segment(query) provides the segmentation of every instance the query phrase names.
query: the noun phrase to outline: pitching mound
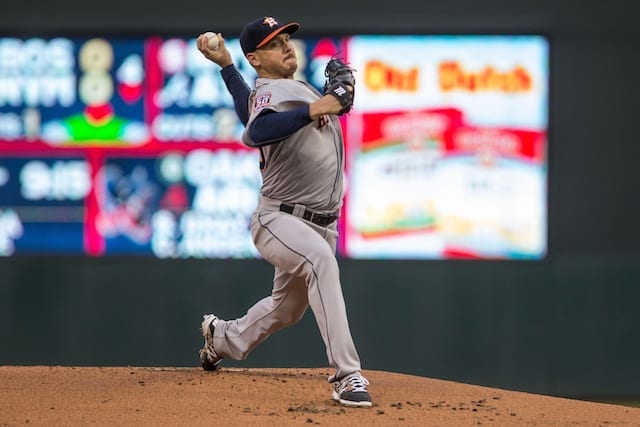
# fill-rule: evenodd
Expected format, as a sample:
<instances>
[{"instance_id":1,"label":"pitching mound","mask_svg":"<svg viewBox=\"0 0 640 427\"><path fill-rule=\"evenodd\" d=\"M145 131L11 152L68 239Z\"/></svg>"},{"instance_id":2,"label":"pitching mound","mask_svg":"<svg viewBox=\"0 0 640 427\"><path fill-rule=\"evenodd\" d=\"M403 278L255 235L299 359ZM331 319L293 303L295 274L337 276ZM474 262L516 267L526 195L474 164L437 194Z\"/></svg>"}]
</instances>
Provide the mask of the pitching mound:
<instances>
[{"instance_id":1,"label":"pitching mound","mask_svg":"<svg viewBox=\"0 0 640 427\"><path fill-rule=\"evenodd\" d=\"M640 426L640 409L536 395L380 371L363 371L371 383L370 390L374 403L373 408L345 408L331 400L331 387L326 381L329 369L240 369L224 368L218 372L205 372L198 368L157 368L117 367L113 368L33 367L0 366L0 426L29 425L125 425L297 426L311 424L329 426L404 426L537 425L543 426L578 425L619 425Z\"/></svg>"}]
</instances>

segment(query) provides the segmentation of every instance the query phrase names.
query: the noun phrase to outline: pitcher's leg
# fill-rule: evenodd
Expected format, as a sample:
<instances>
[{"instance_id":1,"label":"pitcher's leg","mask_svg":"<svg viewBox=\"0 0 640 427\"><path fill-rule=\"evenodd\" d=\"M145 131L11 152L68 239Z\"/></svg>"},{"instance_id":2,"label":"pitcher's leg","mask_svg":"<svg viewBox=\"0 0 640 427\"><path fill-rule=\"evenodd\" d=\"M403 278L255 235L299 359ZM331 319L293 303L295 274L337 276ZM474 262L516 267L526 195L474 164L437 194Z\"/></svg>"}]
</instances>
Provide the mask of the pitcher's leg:
<instances>
[{"instance_id":1,"label":"pitcher's leg","mask_svg":"<svg viewBox=\"0 0 640 427\"><path fill-rule=\"evenodd\" d=\"M301 319L308 306L307 291L303 278L291 275L279 269L275 270L272 294L259 301L250 308L245 315L237 319L226 321L222 320L218 321L214 333L214 347L219 355L236 360L244 360L252 350L269 337L272 333L297 322Z\"/></svg>"},{"instance_id":2,"label":"pitcher's leg","mask_svg":"<svg viewBox=\"0 0 640 427\"><path fill-rule=\"evenodd\" d=\"M330 365L336 369L335 377L340 378L361 370L360 361L351 334L346 309L339 277L339 271L336 259L332 252L328 250L320 252L315 252L308 255L308 262L304 264L310 271L307 275L307 280L310 305L327 348L327 354Z\"/></svg>"},{"instance_id":3,"label":"pitcher's leg","mask_svg":"<svg viewBox=\"0 0 640 427\"><path fill-rule=\"evenodd\" d=\"M291 274L304 277L308 290L308 299L321 334L326 346L327 356L330 365L336 369L335 378L341 378L360 371L360 361L351 335L339 277L339 269L332 247L319 233L298 218L283 213L270 213L257 217L257 224L260 228L260 244L264 249L260 251L268 261Z\"/></svg>"}]
</instances>

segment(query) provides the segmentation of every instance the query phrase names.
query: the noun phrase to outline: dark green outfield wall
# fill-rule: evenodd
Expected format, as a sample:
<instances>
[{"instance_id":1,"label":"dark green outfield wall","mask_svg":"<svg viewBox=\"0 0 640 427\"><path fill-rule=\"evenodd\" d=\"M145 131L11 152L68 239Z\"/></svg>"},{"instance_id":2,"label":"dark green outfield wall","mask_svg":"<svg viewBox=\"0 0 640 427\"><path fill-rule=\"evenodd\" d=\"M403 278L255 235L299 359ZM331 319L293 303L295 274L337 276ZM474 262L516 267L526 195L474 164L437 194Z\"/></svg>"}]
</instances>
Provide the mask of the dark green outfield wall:
<instances>
[{"instance_id":1,"label":"dark green outfield wall","mask_svg":"<svg viewBox=\"0 0 640 427\"><path fill-rule=\"evenodd\" d=\"M196 34L213 28L235 38L242 24L264 14L302 21L306 35L359 32L422 33L542 33L550 39L549 256L543 262L370 262L342 260L343 284L353 331L365 368L402 372L473 383L566 396L640 396L640 211L639 190L640 149L639 126L640 17L626 1L411 0L354 2L327 0L322 7L287 1L233 3L158 0L133 2L121 0L90 6L81 0L13 2L0 13L0 31L4 34ZM214 311L224 317L241 315L249 305L270 291L271 267L261 261L163 261L128 259L44 258L0 259L0 364L125 365L197 366L198 325L202 312ZM300 324L267 340L241 366L325 366L324 350L310 311Z\"/></svg>"},{"instance_id":2,"label":"dark green outfield wall","mask_svg":"<svg viewBox=\"0 0 640 427\"><path fill-rule=\"evenodd\" d=\"M343 285L353 333L365 367L555 395L586 396L621 396L640 395L640 341L638 337L640 289L639 257L569 257L540 263L400 262L385 263L342 261ZM198 366L197 351L202 342L198 329L201 313L213 311L224 317L236 317L270 290L271 267L260 261L181 262L41 259L4 260L0 267L3 282L0 291L0 364L123 365ZM322 343L310 310L300 324L273 336L240 364L230 362L227 366L327 366Z\"/></svg>"}]
</instances>

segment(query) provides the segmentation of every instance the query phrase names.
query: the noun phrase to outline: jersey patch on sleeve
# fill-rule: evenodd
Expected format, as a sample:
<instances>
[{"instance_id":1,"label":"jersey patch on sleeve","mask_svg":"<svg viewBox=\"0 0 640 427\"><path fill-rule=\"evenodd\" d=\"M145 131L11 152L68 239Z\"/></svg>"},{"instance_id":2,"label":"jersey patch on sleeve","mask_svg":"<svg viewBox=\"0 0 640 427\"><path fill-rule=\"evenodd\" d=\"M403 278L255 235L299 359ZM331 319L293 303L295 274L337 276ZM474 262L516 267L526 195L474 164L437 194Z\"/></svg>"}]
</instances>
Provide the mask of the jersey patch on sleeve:
<instances>
[{"instance_id":1,"label":"jersey patch on sleeve","mask_svg":"<svg viewBox=\"0 0 640 427\"><path fill-rule=\"evenodd\" d=\"M254 112L260 111L261 110L270 105L271 105L271 96L272 96L271 92L266 92L262 94L261 94L257 97L255 101Z\"/></svg>"}]
</instances>

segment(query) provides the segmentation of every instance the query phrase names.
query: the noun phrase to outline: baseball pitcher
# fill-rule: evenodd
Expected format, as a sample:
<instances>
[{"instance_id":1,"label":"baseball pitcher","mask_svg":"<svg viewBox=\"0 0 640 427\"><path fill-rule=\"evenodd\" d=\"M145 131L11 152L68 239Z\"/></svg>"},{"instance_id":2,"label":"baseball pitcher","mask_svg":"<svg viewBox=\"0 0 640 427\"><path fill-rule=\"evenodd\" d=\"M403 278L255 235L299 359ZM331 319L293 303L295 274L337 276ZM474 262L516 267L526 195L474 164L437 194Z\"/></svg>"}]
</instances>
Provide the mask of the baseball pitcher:
<instances>
[{"instance_id":1,"label":"baseball pitcher","mask_svg":"<svg viewBox=\"0 0 640 427\"><path fill-rule=\"evenodd\" d=\"M327 78L322 94L305 82L294 79L298 59L289 37L301 27L298 23L281 24L274 17L262 17L245 25L240 35L240 43L244 54L258 76L253 89L249 88L234 66L221 34L203 34L198 37L198 49L208 58L222 67L221 73L234 100L237 114L245 126L243 143L260 151L262 180L259 203L251 221L251 234L256 247L264 258L274 266L275 270L271 295L257 302L242 317L232 320L223 320L212 314L205 315L201 327L205 342L199 356L204 370L216 370L222 359L244 360L252 350L275 332L299 321L310 306L325 345L328 362L335 371L328 379L334 385L332 397L343 405L365 407L372 406L367 380L361 373L361 363L350 332L335 253L337 240L337 219L342 205L344 156L343 137L338 116L349 111L353 103L355 81L352 70L340 60L331 60L325 71Z\"/></svg>"}]
</instances>

